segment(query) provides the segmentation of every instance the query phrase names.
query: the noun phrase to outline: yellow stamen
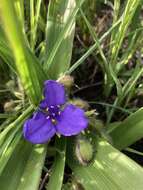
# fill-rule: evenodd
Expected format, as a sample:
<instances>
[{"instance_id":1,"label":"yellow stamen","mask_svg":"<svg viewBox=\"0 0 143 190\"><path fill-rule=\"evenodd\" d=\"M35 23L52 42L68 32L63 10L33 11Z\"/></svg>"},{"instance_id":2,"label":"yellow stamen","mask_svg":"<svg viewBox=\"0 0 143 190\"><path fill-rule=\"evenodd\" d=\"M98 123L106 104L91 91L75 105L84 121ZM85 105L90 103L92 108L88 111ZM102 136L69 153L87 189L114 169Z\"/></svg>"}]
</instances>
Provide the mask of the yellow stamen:
<instances>
[{"instance_id":1,"label":"yellow stamen","mask_svg":"<svg viewBox=\"0 0 143 190\"><path fill-rule=\"evenodd\" d=\"M55 134L60 138L62 136L58 133Z\"/></svg>"},{"instance_id":2,"label":"yellow stamen","mask_svg":"<svg viewBox=\"0 0 143 190\"><path fill-rule=\"evenodd\" d=\"M56 120L55 119L51 119L52 123L55 124L56 124Z\"/></svg>"}]
</instances>

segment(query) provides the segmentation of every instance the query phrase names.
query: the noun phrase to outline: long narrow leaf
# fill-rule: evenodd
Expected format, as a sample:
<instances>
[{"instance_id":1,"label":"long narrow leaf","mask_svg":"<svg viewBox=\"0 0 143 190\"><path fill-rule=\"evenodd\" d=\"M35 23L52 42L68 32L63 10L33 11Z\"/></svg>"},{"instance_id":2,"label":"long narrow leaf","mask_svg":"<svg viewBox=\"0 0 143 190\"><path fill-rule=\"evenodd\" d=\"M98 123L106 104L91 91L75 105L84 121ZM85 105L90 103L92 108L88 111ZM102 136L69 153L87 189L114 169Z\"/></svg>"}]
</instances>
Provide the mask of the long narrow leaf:
<instances>
[{"instance_id":1,"label":"long narrow leaf","mask_svg":"<svg viewBox=\"0 0 143 190\"><path fill-rule=\"evenodd\" d=\"M0 189L7 190L34 190L38 189L38 187L40 179L41 172L43 165L46 151L45 146L46 145L41 145L33 146L29 143L26 142L22 140L17 146L9 161L2 174L0 177Z\"/></svg>"},{"instance_id":2,"label":"long narrow leaf","mask_svg":"<svg viewBox=\"0 0 143 190\"><path fill-rule=\"evenodd\" d=\"M110 134L112 138L114 145L119 149L123 149L127 147L132 144L138 140L143 137L143 107L136 112L132 114L120 124L113 130L112 130Z\"/></svg>"},{"instance_id":3,"label":"long narrow leaf","mask_svg":"<svg viewBox=\"0 0 143 190\"><path fill-rule=\"evenodd\" d=\"M80 7L84 1L85 0L79 0L77 1L77 5L75 4L75 0L63 0L59 3L51 0L49 6L48 16L47 27L47 40L46 57L44 67L45 70L48 71L53 78L57 78L60 74L64 73L69 67L71 58L72 50L72 46L74 34L74 31L75 17L79 9L79 5Z\"/></svg>"},{"instance_id":4,"label":"long narrow leaf","mask_svg":"<svg viewBox=\"0 0 143 190\"><path fill-rule=\"evenodd\" d=\"M26 91L29 97L34 104L38 103L41 97L41 84L44 79L43 74L44 76L44 73L41 69L40 65L39 65L34 57L27 46L22 30L22 28L17 17L16 12L14 6L14 2L9 0L7 0L1 2L0 7L1 15L0 15L3 22L3 26L4 28L14 55L16 62L16 66L20 77Z\"/></svg>"},{"instance_id":5,"label":"long narrow leaf","mask_svg":"<svg viewBox=\"0 0 143 190\"><path fill-rule=\"evenodd\" d=\"M24 171L23 175L22 175L20 183L17 189L20 190L34 190L38 189L39 184L40 180L41 173L43 166L46 154L46 145L36 145L36 146L32 148L32 151L28 160L25 168Z\"/></svg>"},{"instance_id":6,"label":"long narrow leaf","mask_svg":"<svg viewBox=\"0 0 143 190\"><path fill-rule=\"evenodd\" d=\"M66 144L66 140L62 138L63 139L57 139L56 144L56 148L58 151L56 154L55 159L52 170L52 174L50 178L49 182L46 188L48 190L61 190L63 179L64 172L65 162L65 154ZM55 184L55 180L56 178L56 182Z\"/></svg>"}]
</instances>

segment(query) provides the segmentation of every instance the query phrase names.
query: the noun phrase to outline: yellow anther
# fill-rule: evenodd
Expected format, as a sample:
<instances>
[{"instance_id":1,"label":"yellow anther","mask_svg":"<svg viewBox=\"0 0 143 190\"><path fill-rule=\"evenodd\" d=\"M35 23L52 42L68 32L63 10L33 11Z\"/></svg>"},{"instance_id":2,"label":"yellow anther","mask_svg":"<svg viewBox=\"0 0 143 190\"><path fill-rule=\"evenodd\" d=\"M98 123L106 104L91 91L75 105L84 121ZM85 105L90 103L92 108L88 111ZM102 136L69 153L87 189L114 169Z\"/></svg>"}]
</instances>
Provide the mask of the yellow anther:
<instances>
[{"instance_id":1,"label":"yellow anther","mask_svg":"<svg viewBox=\"0 0 143 190\"><path fill-rule=\"evenodd\" d=\"M56 120L55 119L51 119L52 123L55 124L56 124Z\"/></svg>"}]
</instances>

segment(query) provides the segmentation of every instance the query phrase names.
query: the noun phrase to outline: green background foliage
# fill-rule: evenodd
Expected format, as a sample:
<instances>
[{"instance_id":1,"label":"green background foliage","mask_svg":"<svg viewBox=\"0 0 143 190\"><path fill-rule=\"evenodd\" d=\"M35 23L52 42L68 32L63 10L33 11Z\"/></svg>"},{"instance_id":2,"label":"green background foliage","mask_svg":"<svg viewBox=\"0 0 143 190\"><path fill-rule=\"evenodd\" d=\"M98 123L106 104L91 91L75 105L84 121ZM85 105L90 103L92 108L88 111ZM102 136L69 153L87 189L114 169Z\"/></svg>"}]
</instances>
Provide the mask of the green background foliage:
<instances>
[{"instance_id":1,"label":"green background foliage","mask_svg":"<svg viewBox=\"0 0 143 190\"><path fill-rule=\"evenodd\" d=\"M123 153L120 151L125 149L143 137L143 109L137 107L132 111L130 103L140 89L141 83L140 81L143 74L143 68L141 62L141 57L137 57L134 66L131 70L126 69L127 64L133 59L136 51L142 52L141 46L143 37L142 26L140 15L142 4L142 0L127 0L123 3L117 0L108 3L112 8L112 23L101 35L92 23L92 13L102 8L103 1L98 2L93 0L50 0L48 4L46 1L36 0L25 1L23 0L5 0L0 2L0 57L2 61L0 64L0 69L4 70L4 74L12 76L12 80L16 82L15 86L10 85L9 87L0 85L0 93L10 91L18 103L13 114L5 113L1 113L0 117L3 121L0 127L0 189L5 190L35 190L39 188L42 171L50 174L45 186L46 190L59 190L68 187L72 189L74 185L79 183L87 190L123 190L127 189L134 190L143 190L143 168ZM42 145L32 145L24 140L22 136L22 127L24 122L34 111L37 107L39 102L42 98L43 80L52 79L56 80L64 74L70 74L77 70L79 66L83 66L91 55L97 58L98 65L103 75L102 91L104 95L104 101L94 102L105 106L106 119L103 128L99 129L96 122L92 124L95 130L91 131L96 146L92 146L96 151L93 161L87 166L83 166L75 161L73 149L67 139L56 137L55 143L52 148L48 144ZM82 44L84 51L81 51L82 55L72 58L72 52L73 52L76 23L84 34L83 36L90 35L91 45ZM123 118L112 122L113 116L118 114L117 110L126 113ZM63 185L64 175L67 168L71 168L70 178ZM111 104L106 103L112 94L114 88L117 93ZM53 161L50 167L50 173L47 167L48 158L53 155ZM126 51L123 51L123 45L127 39L127 46ZM108 47L105 52L104 47ZM83 75L81 70L79 74ZM7 64L10 69L7 69ZM132 150L135 154L137 152Z\"/></svg>"}]
</instances>

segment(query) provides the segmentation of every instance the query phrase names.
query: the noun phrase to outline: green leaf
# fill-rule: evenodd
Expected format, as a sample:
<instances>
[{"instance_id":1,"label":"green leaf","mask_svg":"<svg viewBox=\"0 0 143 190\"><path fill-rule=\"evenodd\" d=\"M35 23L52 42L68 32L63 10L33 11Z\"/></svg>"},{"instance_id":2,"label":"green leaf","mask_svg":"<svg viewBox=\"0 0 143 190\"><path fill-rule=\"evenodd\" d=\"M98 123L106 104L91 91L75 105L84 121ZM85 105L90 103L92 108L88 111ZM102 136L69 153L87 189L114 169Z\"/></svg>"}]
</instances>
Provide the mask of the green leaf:
<instances>
[{"instance_id":1,"label":"green leaf","mask_svg":"<svg viewBox=\"0 0 143 190\"><path fill-rule=\"evenodd\" d=\"M143 107L136 112L132 114L128 117L120 124L111 131L110 134L112 138L114 145L119 149L123 149L127 147L143 137Z\"/></svg>"},{"instance_id":2,"label":"green leaf","mask_svg":"<svg viewBox=\"0 0 143 190\"><path fill-rule=\"evenodd\" d=\"M10 0L5 0L7 1L3 1L0 5L1 17L4 29L13 52L15 59L16 67L26 92L29 97L34 104L36 104L40 101L42 92L41 90L41 86L45 77L44 73L39 63L35 57L31 52L28 45L24 35L22 31L22 27L21 24L18 19L14 6L14 2Z\"/></svg>"},{"instance_id":3,"label":"green leaf","mask_svg":"<svg viewBox=\"0 0 143 190\"><path fill-rule=\"evenodd\" d=\"M81 15L83 18L85 22L85 23L87 26L89 30L90 34L97 45L97 47L99 51L100 55L102 59L101 63L100 61L99 63L103 71L104 73L105 71L108 75L109 68L108 67L108 62L106 58L106 56L105 56L103 51L99 40L95 31L90 23L87 18L85 14L82 9L81 7L80 10Z\"/></svg>"},{"instance_id":4,"label":"green leaf","mask_svg":"<svg viewBox=\"0 0 143 190\"><path fill-rule=\"evenodd\" d=\"M20 140L22 134L20 133L22 132L16 133L15 131L9 136L8 137L4 143L1 147L0 152L0 175L1 175L10 158L14 151L16 147Z\"/></svg>"},{"instance_id":5,"label":"green leaf","mask_svg":"<svg viewBox=\"0 0 143 190\"><path fill-rule=\"evenodd\" d=\"M22 130L21 128L23 123L28 116L29 118L30 113L32 112L33 108L31 105L27 110L25 110L21 116L12 123L7 126L0 134L0 167L0 176L10 158L13 153L15 149L15 148L19 142L22 134Z\"/></svg>"},{"instance_id":6,"label":"green leaf","mask_svg":"<svg viewBox=\"0 0 143 190\"><path fill-rule=\"evenodd\" d=\"M19 144L16 146L15 150L10 159L1 176L0 177L0 189L7 190L33 190L38 189L39 182L42 169L46 153L46 146L44 145L39 145L33 146L33 145L22 140L21 140Z\"/></svg>"},{"instance_id":7,"label":"green leaf","mask_svg":"<svg viewBox=\"0 0 143 190\"><path fill-rule=\"evenodd\" d=\"M90 47L89 48L75 63L70 67L70 69L66 72L69 74L70 74L79 66L84 63L85 63L85 60L95 51L98 46L98 45L99 44L95 43ZM101 43L112 31L121 21L122 20L118 20L118 22L117 22L112 26L111 27L108 31L103 34L98 41L98 43Z\"/></svg>"},{"instance_id":8,"label":"green leaf","mask_svg":"<svg viewBox=\"0 0 143 190\"><path fill-rule=\"evenodd\" d=\"M101 190L126 190L124 189L135 190L135 189L142 190L143 188L143 179L142 181L143 170L140 166L123 154L114 148L109 144L106 141L100 140L97 145L97 151L94 162L92 163L88 166L87 167L76 164L75 163L71 157L69 163L69 164L71 168L72 169L76 179L81 183L86 190L94 190L92 189Z\"/></svg>"},{"instance_id":9,"label":"green leaf","mask_svg":"<svg viewBox=\"0 0 143 190\"><path fill-rule=\"evenodd\" d=\"M10 49L7 44L7 40L5 36L1 26L0 27L0 55L3 60L7 65L8 63L8 65L16 74L16 67L15 67L13 55Z\"/></svg>"},{"instance_id":10,"label":"green leaf","mask_svg":"<svg viewBox=\"0 0 143 190\"><path fill-rule=\"evenodd\" d=\"M57 150L56 157L55 155L55 159L52 169L52 173L47 186L46 189L49 190L61 190L63 179L64 173L65 161L65 157L66 143L66 139L62 138L56 140L56 146L55 146ZM56 178L56 182L55 184L55 180Z\"/></svg>"},{"instance_id":11,"label":"green leaf","mask_svg":"<svg viewBox=\"0 0 143 190\"><path fill-rule=\"evenodd\" d=\"M20 183L18 187L18 190L34 190L38 189L39 184L40 180L41 173L43 166L46 154L46 145L37 145L32 148L32 151L28 160L25 168L24 171L23 175L22 175Z\"/></svg>"},{"instance_id":12,"label":"green leaf","mask_svg":"<svg viewBox=\"0 0 143 190\"><path fill-rule=\"evenodd\" d=\"M27 3L27 6L31 8L24 9L28 10L28 12L30 19L30 45L32 50L34 51L35 47L38 37L39 32L38 32L37 28L38 30L38 24L40 23L38 23L40 15L40 11L42 2L42 0L36 0L38 1L30 0L28 3L28 1L24 3Z\"/></svg>"},{"instance_id":13,"label":"green leaf","mask_svg":"<svg viewBox=\"0 0 143 190\"><path fill-rule=\"evenodd\" d=\"M120 49L124 38L125 38L126 32L128 28L131 23L133 18L136 11L136 10L141 2L141 0L128 0L125 6L124 12L123 13L121 17L122 21L118 29L117 28L118 32L117 31L115 35L114 34L114 39L111 40L114 40L114 44L112 48L111 63L112 64L116 66L116 61L118 56L119 50Z\"/></svg>"},{"instance_id":14,"label":"green leaf","mask_svg":"<svg viewBox=\"0 0 143 190\"><path fill-rule=\"evenodd\" d=\"M138 151L131 148L126 148L125 151L135 154L141 156L143 156L143 152Z\"/></svg>"},{"instance_id":15,"label":"green leaf","mask_svg":"<svg viewBox=\"0 0 143 190\"><path fill-rule=\"evenodd\" d=\"M118 78L118 75L119 71L122 67L125 62L124 60L124 63L118 63L118 56L124 40L127 34L127 31L130 25L134 19L134 15L136 18L136 11L138 11L138 7L141 6L141 0L127 0L125 3L125 7L123 12L119 20L121 19L122 21L119 26L115 28L114 32L112 34L111 39L113 43L112 47L110 44L110 46L111 48L109 52L111 52L111 55L109 55L110 58L109 65L112 65L113 70L117 76L112 78L110 77L107 78L107 82L105 88L105 93L107 98L110 94L114 84L114 82L116 82ZM116 6L117 10L117 14L118 16L119 12L119 9L120 3L117 3ZM118 92L120 91L119 88L119 81L116 85ZM117 19L116 15L116 19L112 19L114 23ZM128 45L129 47L130 43L131 40L128 41ZM135 21L138 22L138 21L139 20ZM130 52L131 54L131 51ZM115 79L116 78L116 81Z\"/></svg>"},{"instance_id":16,"label":"green leaf","mask_svg":"<svg viewBox=\"0 0 143 190\"><path fill-rule=\"evenodd\" d=\"M11 132L12 129L18 130L21 125L22 125L23 121L25 121L29 116L33 110L34 110L32 105L28 107L16 120L8 125L0 134L0 145L5 141L6 137L6 135L10 132Z\"/></svg>"},{"instance_id":17,"label":"green leaf","mask_svg":"<svg viewBox=\"0 0 143 190\"><path fill-rule=\"evenodd\" d=\"M84 0L79 0L76 2L80 4L76 6L76 4L75 0L61 0L59 4L59 1L53 1L51 0L49 4L48 10L48 14L46 32L46 57L45 61L44 68L50 74L52 78L56 79L68 69L70 64L72 51L74 33L75 25L75 17L79 9L79 5L80 7Z\"/></svg>"}]
</instances>

